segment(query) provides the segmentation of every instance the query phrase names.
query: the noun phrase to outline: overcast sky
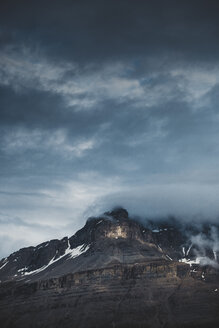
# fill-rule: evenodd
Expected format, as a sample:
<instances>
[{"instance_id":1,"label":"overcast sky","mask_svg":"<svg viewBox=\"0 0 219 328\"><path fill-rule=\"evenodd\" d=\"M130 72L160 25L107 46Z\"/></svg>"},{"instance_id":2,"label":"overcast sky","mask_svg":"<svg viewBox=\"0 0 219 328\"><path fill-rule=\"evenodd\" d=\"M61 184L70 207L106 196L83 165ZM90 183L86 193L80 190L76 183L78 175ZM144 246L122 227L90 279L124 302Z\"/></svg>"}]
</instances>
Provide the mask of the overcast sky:
<instances>
[{"instance_id":1,"label":"overcast sky","mask_svg":"<svg viewBox=\"0 0 219 328\"><path fill-rule=\"evenodd\" d=\"M147 217L165 216L171 214L186 218L217 220L219 211L219 2L210 0L186 1L106 0L92 1L54 0L32 1L2 0L0 6L0 205L0 258L23 246L33 245L49 239L70 236L83 225L87 217L106 211L117 204L126 207L131 213Z\"/></svg>"}]
</instances>

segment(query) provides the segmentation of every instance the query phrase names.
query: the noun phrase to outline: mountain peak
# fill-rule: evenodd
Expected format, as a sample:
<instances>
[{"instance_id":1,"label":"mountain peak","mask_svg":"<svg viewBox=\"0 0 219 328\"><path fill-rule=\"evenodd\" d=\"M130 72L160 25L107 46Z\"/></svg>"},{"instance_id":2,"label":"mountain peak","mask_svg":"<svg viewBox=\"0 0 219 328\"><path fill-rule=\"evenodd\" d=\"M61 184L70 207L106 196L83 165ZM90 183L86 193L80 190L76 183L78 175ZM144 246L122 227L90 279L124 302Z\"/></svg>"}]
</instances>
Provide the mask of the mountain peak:
<instances>
[{"instance_id":1,"label":"mountain peak","mask_svg":"<svg viewBox=\"0 0 219 328\"><path fill-rule=\"evenodd\" d=\"M32 321L37 315L40 322L45 322L48 327L60 326L64 328L70 327L113 327L112 322L107 322L109 313L116 327L146 327L163 327L165 320L172 320L174 315L182 321L182 326L172 321L164 326L191 327L199 327L206 318L218 318L218 305L219 300L218 287L219 275L218 266L219 252L214 247L210 251L207 243L207 234L203 235L205 248L202 243L199 247L194 243L203 232L188 240L188 229L184 231L177 221L166 222L162 221L147 221L144 225L130 217L126 209L120 207L104 213L101 217L92 217L86 222L85 226L69 238L65 237L60 240L52 240L33 247L24 248L12 254L7 258L0 260L0 312L1 322L5 323L4 328L12 327L19 328L37 327ZM123 317L124 311L137 314L133 322L124 324L116 323ZM211 323L205 326L218 327L218 321ZM83 319L85 311L90 317ZM140 317L143 323L138 325ZM192 324L187 324L190 317ZM152 320L148 326L148 318ZM203 262L204 257L209 262ZM18 326L12 323L18 321ZM212 246L213 238L210 234ZM191 309L187 317L189 307Z\"/></svg>"},{"instance_id":2,"label":"mountain peak","mask_svg":"<svg viewBox=\"0 0 219 328\"><path fill-rule=\"evenodd\" d=\"M104 215L110 216L116 219L118 219L127 220L129 217L128 211L125 209L121 207L117 207L115 208L111 211L107 212L104 213Z\"/></svg>"}]
</instances>

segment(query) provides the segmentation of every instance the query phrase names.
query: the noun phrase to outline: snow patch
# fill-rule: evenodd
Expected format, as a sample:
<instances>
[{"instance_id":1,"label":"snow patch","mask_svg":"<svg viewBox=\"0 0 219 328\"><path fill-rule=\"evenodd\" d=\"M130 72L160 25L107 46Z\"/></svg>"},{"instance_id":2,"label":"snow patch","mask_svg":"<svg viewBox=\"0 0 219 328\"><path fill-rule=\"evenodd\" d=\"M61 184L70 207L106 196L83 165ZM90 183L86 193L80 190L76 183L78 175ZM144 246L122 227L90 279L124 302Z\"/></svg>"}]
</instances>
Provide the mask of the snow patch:
<instances>
[{"instance_id":1,"label":"snow patch","mask_svg":"<svg viewBox=\"0 0 219 328\"><path fill-rule=\"evenodd\" d=\"M88 244L87 247L84 243L83 245L81 245L73 249L68 253L70 256L70 258L74 258L79 256L83 253L84 253L88 250L90 246Z\"/></svg>"},{"instance_id":2,"label":"snow patch","mask_svg":"<svg viewBox=\"0 0 219 328\"><path fill-rule=\"evenodd\" d=\"M186 253L185 255L185 247L182 247L183 256L185 257Z\"/></svg>"},{"instance_id":3,"label":"snow patch","mask_svg":"<svg viewBox=\"0 0 219 328\"><path fill-rule=\"evenodd\" d=\"M197 257L195 260L192 260L184 258L180 259L179 262L181 262L189 264L191 266L194 264L200 264L201 261L200 258Z\"/></svg>"},{"instance_id":4,"label":"snow patch","mask_svg":"<svg viewBox=\"0 0 219 328\"><path fill-rule=\"evenodd\" d=\"M42 248L47 247L49 244L49 242L44 245L38 245L37 248L38 250Z\"/></svg>"},{"instance_id":5,"label":"snow patch","mask_svg":"<svg viewBox=\"0 0 219 328\"><path fill-rule=\"evenodd\" d=\"M189 264L191 267L193 264L197 264L201 266L210 265L216 268L219 268L219 264L213 260L210 259L204 256L198 256L196 259L192 260L185 258L179 259L179 262L183 262Z\"/></svg>"},{"instance_id":6,"label":"snow patch","mask_svg":"<svg viewBox=\"0 0 219 328\"><path fill-rule=\"evenodd\" d=\"M188 256L191 249L193 245L194 244L191 244L186 253L186 256Z\"/></svg>"},{"instance_id":7,"label":"snow patch","mask_svg":"<svg viewBox=\"0 0 219 328\"><path fill-rule=\"evenodd\" d=\"M7 262L3 264L0 268L0 270L8 264L9 262L7 260Z\"/></svg>"},{"instance_id":8,"label":"snow patch","mask_svg":"<svg viewBox=\"0 0 219 328\"><path fill-rule=\"evenodd\" d=\"M158 233L164 231L168 231L168 228L163 228L165 229L152 229L152 232Z\"/></svg>"},{"instance_id":9,"label":"snow patch","mask_svg":"<svg viewBox=\"0 0 219 328\"><path fill-rule=\"evenodd\" d=\"M158 245L159 250L163 252L162 248Z\"/></svg>"},{"instance_id":10,"label":"snow patch","mask_svg":"<svg viewBox=\"0 0 219 328\"><path fill-rule=\"evenodd\" d=\"M20 269L19 268L18 272L22 272L27 270L29 268L25 267Z\"/></svg>"},{"instance_id":11,"label":"snow patch","mask_svg":"<svg viewBox=\"0 0 219 328\"><path fill-rule=\"evenodd\" d=\"M51 265L66 256L69 256L69 260L71 258L75 258L79 256L83 253L84 253L88 250L90 246L84 244L77 247L73 249L70 248L70 244L68 239L68 248L66 249L64 254L55 259L55 256L50 260L48 264L43 266L43 267L37 269L29 272L25 272L21 274L26 275L36 274L40 272L45 270L46 269Z\"/></svg>"}]
</instances>

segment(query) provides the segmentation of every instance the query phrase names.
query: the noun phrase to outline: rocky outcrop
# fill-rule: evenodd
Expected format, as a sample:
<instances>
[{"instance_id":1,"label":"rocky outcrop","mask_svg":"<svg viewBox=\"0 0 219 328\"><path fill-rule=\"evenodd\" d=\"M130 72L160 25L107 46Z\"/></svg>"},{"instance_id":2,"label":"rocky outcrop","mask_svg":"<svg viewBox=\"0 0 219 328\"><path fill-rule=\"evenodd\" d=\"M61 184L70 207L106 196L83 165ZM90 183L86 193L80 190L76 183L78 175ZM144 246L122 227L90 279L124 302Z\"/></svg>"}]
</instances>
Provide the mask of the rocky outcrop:
<instances>
[{"instance_id":1,"label":"rocky outcrop","mask_svg":"<svg viewBox=\"0 0 219 328\"><path fill-rule=\"evenodd\" d=\"M107 268L70 274L57 278L52 278L48 280L22 284L18 282L6 283L0 290L0 308L2 327L48 327L78 327L82 328L97 327L206 327L210 326L216 328L219 321L218 305L219 301L219 294L215 291L216 285L193 279L190 275L189 265L183 264L170 263L164 262L145 263L140 265L116 265Z\"/></svg>"}]
</instances>

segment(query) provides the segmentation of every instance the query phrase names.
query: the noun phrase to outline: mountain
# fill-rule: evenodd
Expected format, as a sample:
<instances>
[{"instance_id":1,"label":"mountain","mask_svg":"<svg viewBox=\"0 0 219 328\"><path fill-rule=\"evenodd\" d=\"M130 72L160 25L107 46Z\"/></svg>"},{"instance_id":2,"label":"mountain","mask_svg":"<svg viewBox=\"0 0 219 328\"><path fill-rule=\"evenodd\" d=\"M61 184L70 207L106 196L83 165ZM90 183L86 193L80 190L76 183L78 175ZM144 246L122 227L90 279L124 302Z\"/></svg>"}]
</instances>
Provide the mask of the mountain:
<instances>
[{"instance_id":1,"label":"mountain","mask_svg":"<svg viewBox=\"0 0 219 328\"><path fill-rule=\"evenodd\" d=\"M173 217L163 220L146 220L142 223L137 218L130 218L127 211L120 207L99 217L93 217L88 219L84 227L71 237L46 242L34 247L23 248L0 261L0 313L1 327L5 328L32 327L72 327L85 328L113 327L117 328L128 327L219 327L219 266L218 261L219 251L218 242L219 226L207 224L198 225L183 223Z\"/></svg>"}]
</instances>

